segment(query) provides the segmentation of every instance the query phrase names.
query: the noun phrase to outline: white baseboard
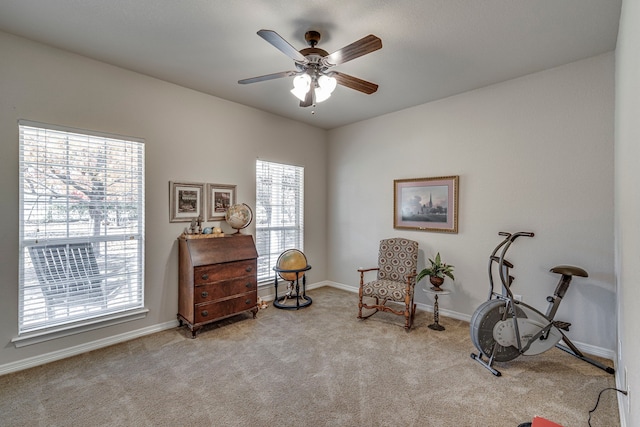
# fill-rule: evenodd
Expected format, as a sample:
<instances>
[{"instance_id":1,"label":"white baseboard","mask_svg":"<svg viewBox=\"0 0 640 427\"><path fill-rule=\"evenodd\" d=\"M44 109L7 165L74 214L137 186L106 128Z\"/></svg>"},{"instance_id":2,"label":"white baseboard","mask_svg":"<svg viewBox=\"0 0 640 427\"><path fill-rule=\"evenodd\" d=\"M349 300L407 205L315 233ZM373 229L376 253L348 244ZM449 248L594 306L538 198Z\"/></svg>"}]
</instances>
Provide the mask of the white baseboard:
<instances>
[{"instance_id":1,"label":"white baseboard","mask_svg":"<svg viewBox=\"0 0 640 427\"><path fill-rule=\"evenodd\" d=\"M38 366L51 362L74 356L109 346L151 334L176 327L178 326L178 320L172 321L109 337L85 343L64 349L28 358L18 361L0 365L0 375L11 373Z\"/></svg>"},{"instance_id":2,"label":"white baseboard","mask_svg":"<svg viewBox=\"0 0 640 427\"><path fill-rule=\"evenodd\" d=\"M620 427L627 427L628 423L627 420L627 413L623 404L623 398L617 398L618 404L620 423ZM624 390L627 386L627 385L623 383L622 376L619 370L619 364L617 358L616 360L615 366L616 372L615 376L616 384L616 388L620 390Z\"/></svg>"},{"instance_id":3,"label":"white baseboard","mask_svg":"<svg viewBox=\"0 0 640 427\"><path fill-rule=\"evenodd\" d=\"M616 360L616 353L612 350L583 343L574 341L572 341L579 350L587 354L605 358L612 360ZM440 308L439 313L443 316L463 321L470 322L472 316L467 314L457 312L446 309ZM350 292L357 293L359 288L329 281L321 282L323 286L329 286ZM416 303L416 308L422 311L433 312L433 306L429 304Z\"/></svg>"},{"instance_id":4,"label":"white baseboard","mask_svg":"<svg viewBox=\"0 0 640 427\"><path fill-rule=\"evenodd\" d=\"M178 327L178 320L163 323L102 339L89 342L72 347L5 364L0 366L0 375L19 371L95 350L165 330ZM611 350L578 342L573 342L580 350L588 354L606 358L612 360L617 360L615 352ZM358 288L330 281L323 281L307 285L306 289L311 290L326 286L332 287L357 294ZM469 322L472 316L440 308L440 313L444 316ZM259 288L260 297L266 301L272 301L276 295L266 285ZM417 308L423 311L432 312L433 308L430 304L416 303Z\"/></svg>"}]
</instances>

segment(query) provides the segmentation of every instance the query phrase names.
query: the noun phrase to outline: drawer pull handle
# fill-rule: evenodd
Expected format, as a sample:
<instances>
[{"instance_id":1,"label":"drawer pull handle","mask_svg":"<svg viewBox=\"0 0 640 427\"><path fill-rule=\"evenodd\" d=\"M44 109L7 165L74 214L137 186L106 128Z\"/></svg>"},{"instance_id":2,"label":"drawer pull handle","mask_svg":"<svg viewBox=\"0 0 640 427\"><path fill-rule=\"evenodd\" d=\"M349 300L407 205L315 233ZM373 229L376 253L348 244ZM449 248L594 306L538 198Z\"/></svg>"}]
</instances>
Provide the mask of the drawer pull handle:
<instances>
[{"instance_id":1,"label":"drawer pull handle","mask_svg":"<svg viewBox=\"0 0 640 427\"><path fill-rule=\"evenodd\" d=\"M247 272L251 272L253 268L250 266L248 267L246 267L245 271Z\"/></svg>"},{"instance_id":2,"label":"drawer pull handle","mask_svg":"<svg viewBox=\"0 0 640 427\"><path fill-rule=\"evenodd\" d=\"M251 282L247 282L246 285L247 288L251 288L252 287L252 283Z\"/></svg>"},{"instance_id":3,"label":"drawer pull handle","mask_svg":"<svg viewBox=\"0 0 640 427\"><path fill-rule=\"evenodd\" d=\"M202 274L202 276L201 276L203 280L207 280L209 278L208 274L204 273L206 274Z\"/></svg>"},{"instance_id":4,"label":"drawer pull handle","mask_svg":"<svg viewBox=\"0 0 640 427\"><path fill-rule=\"evenodd\" d=\"M207 317L209 313L207 312L209 311L206 310L202 311L201 315L204 317Z\"/></svg>"},{"instance_id":5,"label":"drawer pull handle","mask_svg":"<svg viewBox=\"0 0 640 427\"><path fill-rule=\"evenodd\" d=\"M245 302L246 305L247 303L247 305L251 304L251 299L247 299Z\"/></svg>"},{"instance_id":6,"label":"drawer pull handle","mask_svg":"<svg viewBox=\"0 0 640 427\"><path fill-rule=\"evenodd\" d=\"M201 294L202 298L205 298L209 296L207 295L209 295L207 291L203 291Z\"/></svg>"}]
</instances>

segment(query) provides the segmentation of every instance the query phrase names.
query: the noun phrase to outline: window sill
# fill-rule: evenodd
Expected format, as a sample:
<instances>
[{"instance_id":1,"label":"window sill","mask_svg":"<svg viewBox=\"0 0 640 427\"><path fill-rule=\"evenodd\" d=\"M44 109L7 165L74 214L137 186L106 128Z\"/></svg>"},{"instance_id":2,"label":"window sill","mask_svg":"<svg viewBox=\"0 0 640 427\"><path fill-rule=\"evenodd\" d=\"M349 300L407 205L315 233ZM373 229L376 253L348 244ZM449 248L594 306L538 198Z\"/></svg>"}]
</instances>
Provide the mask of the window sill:
<instances>
[{"instance_id":1,"label":"window sill","mask_svg":"<svg viewBox=\"0 0 640 427\"><path fill-rule=\"evenodd\" d=\"M149 311L146 307L133 310L114 314L75 324L66 325L55 328L25 333L11 340L15 347L19 348L52 340L97 329L144 318Z\"/></svg>"},{"instance_id":2,"label":"window sill","mask_svg":"<svg viewBox=\"0 0 640 427\"><path fill-rule=\"evenodd\" d=\"M274 281L273 279L269 279L271 280L258 282L258 289L268 287L273 287L274 285Z\"/></svg>"}]
</instances>

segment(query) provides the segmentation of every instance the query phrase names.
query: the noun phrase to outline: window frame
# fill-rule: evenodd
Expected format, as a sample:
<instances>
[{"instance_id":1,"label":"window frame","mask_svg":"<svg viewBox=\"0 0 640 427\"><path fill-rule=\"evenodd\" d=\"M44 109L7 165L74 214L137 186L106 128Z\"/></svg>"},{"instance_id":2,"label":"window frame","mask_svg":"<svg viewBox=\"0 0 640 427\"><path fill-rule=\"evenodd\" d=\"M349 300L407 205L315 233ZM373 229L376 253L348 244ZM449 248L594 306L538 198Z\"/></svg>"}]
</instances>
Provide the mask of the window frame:
<instances>
[{"instance_id":1,"label":"window frame","mask_svg":"<svg viewBox=\"0 0 640 427\"><path fill-rule=\"evenodd\" d=\"M256 245L258 252L258 283L263 284L272 283L275 276L274 267L280 254L289 249L298 249L304 253L304 167L296 165L257 159L256 164ZM264 225L260 222L268 219L269 214L264 213L268 209L266 205L273 210L280 210L274 221L270 219L270 224ZM292 209L295 218L292 224L284 220L284 212L291 214ZM292 183L295 184L295 194L287 199L286 192L292 190ZM265 194L270 194L270 204L264 200ZM268 184L260 181L265 178L271 178ZM290 183L285 182L287 172ZM271 186L270 191L265 188ZM276 188L273 188L275 180ZM271 249L265 249L265 245Z\"/></svg>"},{"instance_id":2,"label":"window frame","mask_svg":"<svg viewBox=\"0 0 640 427\"><path fill-rule=\"evenodd\" d=\"M19 189L19 265L18 336L11 341L18 347L144 317L148 311L144 306L145 230L145 144L143 139L35 122L27 120L18 120L20 164ZM42 219L36 219L36 235L31 224L26 224L25 211L36 206L52 211L53 202L40 202L47 190L38 188L25 199L26 167L51 168L54 146L54 135L58 138L67 137L67 147L70 140L83 141L87 157L71 155L68 146L61 167L68 171L78 172L79 167L75 163L80 159L90 159L90 150L99 148L102 143L104 150L125 147L131 148L131 152L125 151L114 158L105 156L105 161L92 169L105 174L112 173L120 179L126 178L131 195L126 198L127 206L134 206L135 217L120 230L108 233L106 224L103 232L90 234L89 228L71 231L71 223L75 221L71 214L73 202L77 197L68 190L55 198L63 201L61 227L54 232L44 231L40 235L40 228L46 229ZM36 246L75 244L80 243L92 243L99 251L102 247L104 251L100 260L101 271L96 281L106 281L121 280L125 295L119 298L120 306L108 308L108 303L98 309L90 310L84 309L85 313L69 315L72 304L68 297L61 305L67 312L66 316L55 313L51 319L48 313L38 314L47 297L30 291L36 306L29 315L36 319L31 324L25 323L25 290L36 288L35 274L29 248ZM108 213L108 189L98 196L103 196L104 201L90 199L89 205ZM116 256L113 251L108 253L109 245L122 247L118 253L120 266L125 270L115 277L112 271L116 262ZM27 150L41 149L41 143L50 150L48 156L34 158ZM125 161L125 166L114 170L113 161L131 160L130 164ZM87 303L88 296L82 293L80 305ZM45 180L38 175L34 182L40 184ZM116 198L122 198L124 193L115 191ZM54 265L62 267L61 261L55 259ZM114 302L105 296L105 301ZM103 223L108 224L109 217Z\"/></svg>"}]
</instances>

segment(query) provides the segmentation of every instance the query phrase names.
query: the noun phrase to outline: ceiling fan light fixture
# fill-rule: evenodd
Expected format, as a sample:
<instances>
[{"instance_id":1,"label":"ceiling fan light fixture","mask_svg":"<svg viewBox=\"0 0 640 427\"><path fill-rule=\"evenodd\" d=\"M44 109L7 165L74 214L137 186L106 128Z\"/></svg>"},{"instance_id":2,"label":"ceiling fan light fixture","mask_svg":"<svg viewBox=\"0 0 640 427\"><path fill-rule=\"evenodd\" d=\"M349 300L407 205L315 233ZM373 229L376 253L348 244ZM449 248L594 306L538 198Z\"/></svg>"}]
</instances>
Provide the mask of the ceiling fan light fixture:
<instances>
[{"instance_id":1,"label":"ceiling fan light fixture","mask_svg":"<svg viewBox=\"0 0 640 427\"><path fill-rule=\"evenodd\" d=\"M311 77L305 73L294 77L293 82L294 87L291 91L292 94L302 101L304 101L306 97L307 92L309 91L311 82Z\"/></svg>"},{"instance_id":2,"label":"ceiling fan light fixture","mask_svg":"<svg viewBox=\"0 0 640 427\"><path fill-rule=\"evenodd\" d=\"M318 79L318 84L315 90L315 96L316 102L322 102L330 97L332 93L335 89L337 85L337 81L334 77L330 77L326 75L321 75Z\"/></svg>"},{"instance_id":3,"label":"ceiling fan light fixture","mask_svg":"<svg viewBox=\"0 0 640 427\"><path fill-rule=\"evenodd\" d=\"M308 107L328 99L338 84L366 94L371 94L377 91L379 85L340 72L328 70L333 67L345 63L382 48L382 41L377 36L370 34L330 54L324 50L316 47L321 37L319 32L311 30L305 34L305 39L310 47L299 51L273 30L263 30L258 31L259 36L293 60L295 65L295 71L285 71L239 80L238 84L248 84L285 77L294 77L293 88L290 92L300 100L300 107Z\"/></svg>"},{"instance_id":4,"label":"ceiling fan light fixture","mask_svg":"<svg viewBox=\"0 0 640 427\"><path fill-rule=\"evenodd\" d=\"M337 80L333 77L331 77L326 75L322 75L318 78L318 82L319 86L330 93L332 93L335 89L337 85Z\"/></svg>"}]
</instances>

